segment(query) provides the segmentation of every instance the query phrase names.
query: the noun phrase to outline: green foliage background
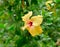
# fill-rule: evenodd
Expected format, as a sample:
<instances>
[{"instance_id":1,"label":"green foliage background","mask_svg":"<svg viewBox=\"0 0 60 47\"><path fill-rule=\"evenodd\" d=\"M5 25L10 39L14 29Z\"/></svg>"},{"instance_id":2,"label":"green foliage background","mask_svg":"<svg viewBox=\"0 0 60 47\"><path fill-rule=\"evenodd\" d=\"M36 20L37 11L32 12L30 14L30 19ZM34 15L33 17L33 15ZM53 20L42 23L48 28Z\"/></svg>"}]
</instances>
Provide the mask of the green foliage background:
<instances>
[{"instance_id":1,"label":"green foliage background","mask_svg":"<svg viewBox=\"0 0 60 47\"><path fill-rule=\"evenodd\" d=\"M0 0L0 47L60 47L60 46L58 46L56 45L57 39L60 39L60 1L58 0L53 0L53 2L54 3L50 4L52 8L51 7L52 10L47 10L46 8L46 4L45 6L46 1L49 1L47 0ZM42 26L43 32L42 34L38 36L32 37L27 30L22 31L21 28L24 24L24 23L21 18L23 16L28 12L31 11L32 11L34 16L35 15L41 14L43 17L43 22L41 26ZM52 9L53 10L55 10L53 14ZM55 4L55 8L54 6Z\"/></svg>"}]
</instances>

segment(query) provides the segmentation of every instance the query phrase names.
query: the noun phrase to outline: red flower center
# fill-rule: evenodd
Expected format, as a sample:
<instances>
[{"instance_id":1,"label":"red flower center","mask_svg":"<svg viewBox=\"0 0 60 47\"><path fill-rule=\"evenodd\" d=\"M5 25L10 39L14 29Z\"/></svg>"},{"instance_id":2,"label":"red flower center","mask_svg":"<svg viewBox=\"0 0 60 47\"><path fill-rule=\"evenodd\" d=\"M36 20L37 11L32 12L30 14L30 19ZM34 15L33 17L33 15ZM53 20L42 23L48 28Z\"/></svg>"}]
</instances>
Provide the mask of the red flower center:
<instances>
[{"instance_id":1,"label":"red flower center","mask_svg":"<svg viewBox=\"0 0 60 47\"><path fill-rule=\"evenodd\" d=\"M32 21L29 21L28 24L30 27L34 24L33 23Z\"/></svg>"}]
</instances>

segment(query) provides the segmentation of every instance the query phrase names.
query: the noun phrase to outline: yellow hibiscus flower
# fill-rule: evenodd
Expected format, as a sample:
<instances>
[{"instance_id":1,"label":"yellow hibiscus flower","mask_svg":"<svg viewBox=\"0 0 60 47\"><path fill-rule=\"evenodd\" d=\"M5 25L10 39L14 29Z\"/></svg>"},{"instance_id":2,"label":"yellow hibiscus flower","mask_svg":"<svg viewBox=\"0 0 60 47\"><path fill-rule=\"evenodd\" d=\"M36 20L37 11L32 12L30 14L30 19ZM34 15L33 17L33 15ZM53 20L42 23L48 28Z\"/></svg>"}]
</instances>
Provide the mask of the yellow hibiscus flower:
<instances>
[{"instance_id":1,"label":"yellow hibiscus flower","mask_svg":"<svg viewBox=\"0 0 60 47\"><path fill-rule=\"evenodd\" d=\"M32 11L31 11L29 12L27 13L29 14L24 14L26 15L22 17L22 19L25 23L24 27L22 28L24 31L25 27L33 37L34 36L41 34L43 32L41 27L40 24L42 23L43 19L44 18L40 15L31 17L32 15Z\"/></svg>"},{"instance_id":2,"label":"yellow hibiscus flower","mask_svg":"<svg viewBox=\"0 0 60 47\"><path fill-rule=\"evenodd\" d=\"M49 11L51 8L52 7L48 4L52 4L53 1L52 0L48 0L46 3L46 6Z\"/></svg>"}]
</instances>

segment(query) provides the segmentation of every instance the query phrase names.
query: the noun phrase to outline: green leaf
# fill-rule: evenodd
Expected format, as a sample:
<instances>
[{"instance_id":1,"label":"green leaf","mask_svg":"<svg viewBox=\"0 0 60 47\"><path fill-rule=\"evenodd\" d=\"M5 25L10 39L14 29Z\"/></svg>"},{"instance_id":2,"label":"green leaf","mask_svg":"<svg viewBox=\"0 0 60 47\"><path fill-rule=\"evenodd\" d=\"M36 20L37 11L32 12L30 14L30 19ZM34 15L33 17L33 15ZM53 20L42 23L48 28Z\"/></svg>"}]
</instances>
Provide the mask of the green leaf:
<instances>
[{"instance_id":1,"label":"green leaf","mask_svg":"<svg viewBox=\"0 0 60 47\"><path fill-rule=\"evenodd\" d=\"M0 23L0 28L4 28L4 24Z\"/></svg>"},{"instance_id":2,"label":"green leaf","mask_svg":"<svg viewBox=\"0 0 60 47\"><path fill-rule=\"evenodd\" d=\"M60 3L60 0L54 0L54 2L59 3Z\"/></svg>"},{"instance_id":3,"label":"green leaf","mask_svg":"<svg viewBox=\"0 0 60 47\"><path fill-rule=\"evenodd\" d=\"M10 26L9 25L8 30L14 30L14 24Z\"/></svg>"}]
</instances>

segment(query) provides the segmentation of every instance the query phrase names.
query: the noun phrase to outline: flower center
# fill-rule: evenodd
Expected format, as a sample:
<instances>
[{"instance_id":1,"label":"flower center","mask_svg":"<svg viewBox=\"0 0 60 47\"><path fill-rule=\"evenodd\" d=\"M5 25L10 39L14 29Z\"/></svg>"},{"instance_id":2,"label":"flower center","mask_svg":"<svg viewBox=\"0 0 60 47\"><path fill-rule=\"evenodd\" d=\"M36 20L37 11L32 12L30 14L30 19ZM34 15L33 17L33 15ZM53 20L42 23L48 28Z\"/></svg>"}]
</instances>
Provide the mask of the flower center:
<instances>
[{"instance_id":1,"label":"flower center","mask_svg":"<svg viewBox=\"0 0 60 47\"><path fill-rule=\"evenodd\" d=\"M29 21L28 24L30 27L34 24L33 23L32 21Z\"/></svg>"}]
</instances>

